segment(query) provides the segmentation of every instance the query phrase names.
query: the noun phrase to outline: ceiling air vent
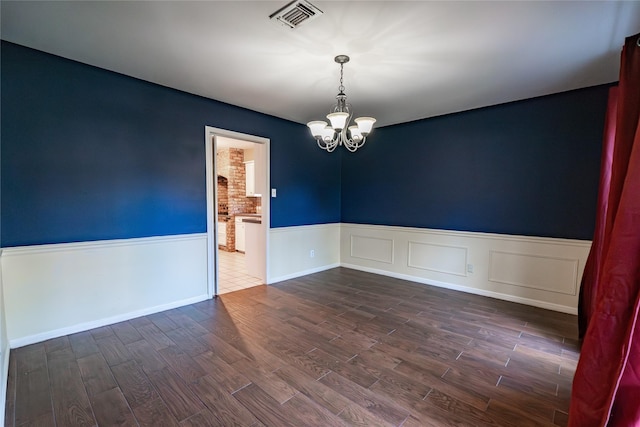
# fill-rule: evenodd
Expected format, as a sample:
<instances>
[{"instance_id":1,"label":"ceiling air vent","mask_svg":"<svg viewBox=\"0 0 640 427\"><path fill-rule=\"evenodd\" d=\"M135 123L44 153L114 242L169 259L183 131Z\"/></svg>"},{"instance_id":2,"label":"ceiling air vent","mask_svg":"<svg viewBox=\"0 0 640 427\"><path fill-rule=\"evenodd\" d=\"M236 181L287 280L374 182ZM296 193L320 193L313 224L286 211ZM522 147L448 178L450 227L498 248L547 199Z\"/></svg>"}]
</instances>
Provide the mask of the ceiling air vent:
<instances>
[{"instance_id":1,"label":"ceiling air vent","mask_svg":"<svg viewBox=\"0 0 640 427\"><path fill-rule=\"evenodd\" d=\"M282 24L290 28L295 28L301 24L301 23L309 21L323 14L323 12L315 6L308 2L303 0L295 0L269 16L271 20L280 22Z\"/></svg>"}]
</instances>

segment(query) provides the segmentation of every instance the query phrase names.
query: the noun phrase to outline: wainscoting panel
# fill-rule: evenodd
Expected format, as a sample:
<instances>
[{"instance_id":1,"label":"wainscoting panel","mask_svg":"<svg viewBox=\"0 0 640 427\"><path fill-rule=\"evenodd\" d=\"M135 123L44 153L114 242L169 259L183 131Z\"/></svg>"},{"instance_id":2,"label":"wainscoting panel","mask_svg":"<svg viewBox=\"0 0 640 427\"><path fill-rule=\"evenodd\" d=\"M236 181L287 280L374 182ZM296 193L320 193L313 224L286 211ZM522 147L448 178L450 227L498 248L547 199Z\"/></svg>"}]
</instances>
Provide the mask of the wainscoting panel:
<instances>
[{"instance_id":1,"label":"wainscoting panel","mask_svg":"<svg viewBox=\"0 0 640 427\"><path fill-rule=\"evenodd\" d=\"M408 256L408 266L410 267L437 272L447 273L462 276L466 276L466 270L467 248L441 245L429 244L409 241Z\"/></svg>"},{"instance_id":2,"label":"wainscoting panel","mask_svg":"<svg viewBox=\"0 0 640 427\"><path fill-rule=\"evenodd\" d=\"M518 253L512 253L496 251L490 251L489 281L508 284L576 296L578 287L578 271L579 259L571 259L540 256Z\"/></svg>"},{"instance_id":3,"label":"wainscoting panel","mask_svg":"<svg viewBox=\"0 0 640 427\"><path fill-rule=\"evenodd\" d=\"M393 252L394 243L392 239L375 238L351 234L351 248L350 253L351 257L380 262L389 264L393 264L393 260L394 250Z\"/></svg>"},{"instance_id":4,"label":"wainscoting panel","mask_svg":"<svg viewBox=\"0 0 640 427\"><path fill-rule=\"evenodd\" d=\"M573 314L577 313L579 283L591 245L590 241L519 236L401 227L353 224L342 223L341 228L341 265L346 267L516 302Z\"/></svg>"},{"instance_id":5,"label":"wainscoting panel","mask_svg":"<svg viewBox=\"0 0 640 427\"><path fill-rule=\"evenodd\" d=\"M1 256L8 340L13 348L80 331L207 299L207 263L206 234L185 235L9 248L4 248Z\"/></svg>"},{"instance_id":6,"label":"wainscoting panel","mask_svg":"<svg viewBox=\"0 0 640 427\"><path fill-rule=\"evenodd\" d=\"M337 267L340 265L340 223L324 224L275 228L269 229L269 250L268 283L270 284Z\"/></svg>"}]
</instances>

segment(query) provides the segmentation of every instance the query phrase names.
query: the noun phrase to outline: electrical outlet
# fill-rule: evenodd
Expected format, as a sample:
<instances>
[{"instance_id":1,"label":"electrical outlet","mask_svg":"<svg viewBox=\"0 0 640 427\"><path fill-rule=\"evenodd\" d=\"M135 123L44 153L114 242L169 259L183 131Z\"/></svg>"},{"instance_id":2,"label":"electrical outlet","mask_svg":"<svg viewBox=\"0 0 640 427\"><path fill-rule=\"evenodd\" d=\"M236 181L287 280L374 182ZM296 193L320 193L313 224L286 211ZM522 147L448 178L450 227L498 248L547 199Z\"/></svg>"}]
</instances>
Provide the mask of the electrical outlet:
<instances>
[{"instance_id":1,"label":"electrical outlet","mask_svg":"<svg viewBox=\"0 0 640 427\"><path fill-rule=\"evenodd\" d=\"M314 250L310 250L310 253L309 254L310 258L314 258L315 254L315 251Z\"/></svg>"},{"instance_id":2,"label":"electrical outlet","mask_svg":"<svg viewBox=\"0 0 640 427\"><path fill-rule=\"evenodd\" d=\"M473 264L467 264L467 272L469 273L473 273Z\"/></svg>"}]
</instances>

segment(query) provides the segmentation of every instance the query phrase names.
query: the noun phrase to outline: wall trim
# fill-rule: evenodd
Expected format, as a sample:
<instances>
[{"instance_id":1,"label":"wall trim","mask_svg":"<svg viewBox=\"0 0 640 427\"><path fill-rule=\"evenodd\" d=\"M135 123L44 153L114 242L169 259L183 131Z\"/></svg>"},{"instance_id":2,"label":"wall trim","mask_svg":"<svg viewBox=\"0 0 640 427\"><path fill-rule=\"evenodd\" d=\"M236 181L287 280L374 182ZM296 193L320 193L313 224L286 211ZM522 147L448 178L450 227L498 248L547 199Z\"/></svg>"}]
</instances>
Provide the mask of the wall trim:
<instances>
[{"instance_id":1,"label":"wall trim","mask_svg":"<svg viewBox=\"0 0 640 427\"><path fill-rule=\"evenodd\" d=\"M46 253L76 251L83 251L95 249L103 249L123 246L144 245L159 243L183 241L196 240L206 237L206 233L192 233L190 234L142 237L136 238L116 239L79 242L49 244L20 246L4 248L1 253L2 257L9 257L19 255L28 255Z\"/></svg>"},{"instance_id":2,"label":"wall trim","mask_svg":"<svg viewBox=\"0 0 640 427\"><path fill-rule=\"evenodd\" d=\"M356 228L361 228L374 230L378 230L382 229L390 231L408 232L426 234L451 236L452 235L469 238L484 239L495 239L505 241L526 242L547 244L550 240L567 246L590 247L592 242L589 240L582 240L561 238L515 235L491 233L449 230L425 228L402 226L374 225L368 224L346 223L341 223L341 225Z\"/></svg>"},{"instance_id":3,"label":"wall trim","mask_svg":"<svg viewBox=\"0 0 640 427\"><path fill-rule=\"evenodd\" d=\"M15 339L9 342L11 349L17 348L59 337L89 330L121 322L139 317L156 313L203 301L209 299L207 293L199 296L139 310L119 315L93 321L83 323L38 334Z\"/></svg>"},{"instance_id":4,"label":"wall trim","mask_svg":"<svg viewBox=\"0 0 640 427\"><path fill-rule=\"evenodd\" d=\"M347 268L381 275L438 287L458 291L489 297L546 309L570 314L577 315L577 309L575 308L517 296L453 284L414 276L367 267L346 263L342 263L341 266Z\"/></svg>"},{"instance_id":5,"label":"wall trim","mask_svg":"<svg viewBox=\"0 0 640 427\"><path fill-rule=\"evenodd\" d=\"M300 230L307 230L322 229L328 227L341 227L341 223L323 223L319 224L315 224L292 226L270 228L269 231L271 234L288 233L297 232Z\"/></svg>"}]
</instances>

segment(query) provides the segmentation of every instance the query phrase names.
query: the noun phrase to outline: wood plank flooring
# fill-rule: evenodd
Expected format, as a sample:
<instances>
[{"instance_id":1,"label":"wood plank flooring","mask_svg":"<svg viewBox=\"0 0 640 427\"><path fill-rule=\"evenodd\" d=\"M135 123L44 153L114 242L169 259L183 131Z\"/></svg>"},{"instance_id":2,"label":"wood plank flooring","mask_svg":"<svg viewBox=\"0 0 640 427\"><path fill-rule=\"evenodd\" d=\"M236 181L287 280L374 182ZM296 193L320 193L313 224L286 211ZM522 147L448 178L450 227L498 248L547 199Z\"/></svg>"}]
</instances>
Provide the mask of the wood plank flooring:
<instances>
[{"instance_id":1,"label":"wood plank flooring","mask_svg":"<svg viewBox=\"0 0 640 427\"><path fill-rule=\"evenodd\" d=\"M234 426L545 426L566 426L572 379L579 354L576 317L568 315L343 268L338 268L288 281L234 292L208 301L11 350L5 426Z\"/></svg>"}]
</instances>

